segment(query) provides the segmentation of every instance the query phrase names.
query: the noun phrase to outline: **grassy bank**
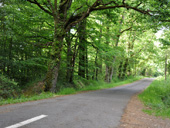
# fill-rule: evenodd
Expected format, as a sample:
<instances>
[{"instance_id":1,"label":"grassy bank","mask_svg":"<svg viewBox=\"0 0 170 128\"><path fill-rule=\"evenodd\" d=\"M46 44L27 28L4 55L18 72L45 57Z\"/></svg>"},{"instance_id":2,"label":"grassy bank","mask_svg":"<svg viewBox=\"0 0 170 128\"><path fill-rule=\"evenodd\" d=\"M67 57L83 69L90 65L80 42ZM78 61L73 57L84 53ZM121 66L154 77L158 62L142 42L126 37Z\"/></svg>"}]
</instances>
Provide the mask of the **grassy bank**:
<instances>
[{"instance_id":1,"label":"grassy bank","mask_svg":"<svg viewBox=\"0 0 170 128\"><path fill-rule=\"evenodd\" d=\"M144 77L138 76L136 77L131 77L127 79L122 81L120 80L115 80L114 82L110 83L106 83L103 81L89 81L90 84L86 86L82 86L84 87L78 89L70 88L66 88L62 89L59 93L56 94L61 95L63 95L74 94L79 92L88 91L103 89L107 88L111 88L122 85L130 83L143 78Z\"/></svg>"},{"instance_id":2,"label":"grassy bank","mask_svg":"<svg viewBox=\"0 0 170 128\"><path fill-rule=\"evenodd\" d=\"M57 96L72 94L81 93L79 92L87 91L103 89L107 88L111 88L122 85L127 84L133 82L142 78L143 77L137 76L139 77L132 77L125 80L124 81L116 80L114 82L110 83L109 84L102 81L88 81L90 84L87 86L80 86L82 87L78 89L70 88L64 88L59 91L61 92L56 93L56 94L48 92L49 93L45 92L47 93L44 92L38 95L35 95L27 97L22 95L21 97L15 99L9 98L11 99L2 100L0 101L0 105L10 104L17 103L25 102L29 101L33 101L42 99L51 98Z\"/></svg>"},{"instance_id":3,"label":"grassy bank","mask_svg":"<svg viewBox=\"0 0 170 128\"><path fill-rule=\"evenodd\" d=\"M153 81L151 85L142 93L139 96L139 97L149 109L145 110L143 110L149 114L153 114L157 116L167 117L170 118L170 78L165 81L164 78L158 78L157 80Z\"/></svg>"}]
</instances>

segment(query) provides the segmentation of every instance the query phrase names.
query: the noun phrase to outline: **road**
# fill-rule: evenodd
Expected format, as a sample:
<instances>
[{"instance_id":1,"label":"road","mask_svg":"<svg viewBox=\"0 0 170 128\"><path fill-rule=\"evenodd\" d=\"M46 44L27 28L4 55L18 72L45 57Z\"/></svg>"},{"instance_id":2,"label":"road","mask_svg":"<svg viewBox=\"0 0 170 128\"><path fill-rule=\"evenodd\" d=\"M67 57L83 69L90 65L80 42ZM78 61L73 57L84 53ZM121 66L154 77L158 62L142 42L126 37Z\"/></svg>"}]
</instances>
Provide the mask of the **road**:
<instances>
[{"instance_id":1,"label":"road","mask_svg":"<svg viewBox=\"0 0 170 128\"><path fill-rule=\"evenodd\" d=\"M17 128L21 126L21 128L115 128L119 125L121 117L127 104L131 97L133 95L139 92L147 87L154 80L150 78L146 78L139 81L123 86L116 87L114 88L95 91L60 97L25 103L19 104L0 106L0 128Z\"/></svg>"}]
</instances>

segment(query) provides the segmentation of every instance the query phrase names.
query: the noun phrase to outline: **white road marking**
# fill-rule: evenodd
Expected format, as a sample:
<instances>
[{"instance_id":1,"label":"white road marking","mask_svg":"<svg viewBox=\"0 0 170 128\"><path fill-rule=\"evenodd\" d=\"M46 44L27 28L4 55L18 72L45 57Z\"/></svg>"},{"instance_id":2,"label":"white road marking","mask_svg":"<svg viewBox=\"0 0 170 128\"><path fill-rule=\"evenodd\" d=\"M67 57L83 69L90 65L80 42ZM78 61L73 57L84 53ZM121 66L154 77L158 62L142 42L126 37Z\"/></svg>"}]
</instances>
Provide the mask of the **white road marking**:
<instances>
[{"instance_id":1,"label":"white road marking","mask_svg":"<svg viewBox=\"0 0 170 128\"><path fill-rule=\"evenodd\" d=\"M6 127L4 128L17 128L25 125L36 121L46 117L49 115L41 115L36 117L35 117L22 122L18 123L17 124Z\"/></svg>"}]
</instances>

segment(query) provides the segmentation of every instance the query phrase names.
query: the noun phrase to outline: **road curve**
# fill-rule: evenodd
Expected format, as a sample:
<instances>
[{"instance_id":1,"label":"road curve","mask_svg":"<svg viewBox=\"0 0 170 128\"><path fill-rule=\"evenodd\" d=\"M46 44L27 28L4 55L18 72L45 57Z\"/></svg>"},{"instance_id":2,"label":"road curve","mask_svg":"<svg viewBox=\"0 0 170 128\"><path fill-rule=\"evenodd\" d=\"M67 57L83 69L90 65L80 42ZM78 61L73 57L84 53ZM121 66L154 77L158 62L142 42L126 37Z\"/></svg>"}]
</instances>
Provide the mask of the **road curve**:
<instances>
[{"instance_id":1,"label":"road curve","mask_svg":"<svg viewBox=\"0 0 170 128\"><path fill-rule=\"evenodd\" d=\"M40 115L47 115L47 117L41 119L23 126L20 128L116 128L119 124L119 122L126 106L132 95L146 88L154 79L146 78L139 81L123 86L116 87L114 88L95 91L73 95L66 96L48 99L37 101L24 103L20 104L0 106L0 128L7 128L7 127L29 119L36 117Z\"/></svg>"}]
</instances>

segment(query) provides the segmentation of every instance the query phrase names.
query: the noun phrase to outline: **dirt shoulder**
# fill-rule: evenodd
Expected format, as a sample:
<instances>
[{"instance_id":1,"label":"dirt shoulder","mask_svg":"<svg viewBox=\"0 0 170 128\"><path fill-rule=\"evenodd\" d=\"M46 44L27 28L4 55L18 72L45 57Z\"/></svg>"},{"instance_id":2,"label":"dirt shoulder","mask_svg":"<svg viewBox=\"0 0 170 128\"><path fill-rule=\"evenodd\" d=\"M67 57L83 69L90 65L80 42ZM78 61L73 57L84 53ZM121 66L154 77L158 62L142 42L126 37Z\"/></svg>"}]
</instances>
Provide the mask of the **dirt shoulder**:
<instances>
[{"instance_id":1,"label":"dirt shoulder","mask_svg":"<svg viewBox=\"0 0 170 128\"><path fill-rule=\"evenodd\" d=\"M122 117L121 122L118 128L170 128L170 119L163 119L160 117L156 117L152 115L149 115L147 114L142 111L145 107L142 103L138 98L138 94L136 94L136 95L132 97L127 106L125 110L125 112L123 116Z\"/></svg>"}]
</instances>

